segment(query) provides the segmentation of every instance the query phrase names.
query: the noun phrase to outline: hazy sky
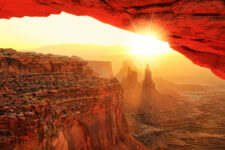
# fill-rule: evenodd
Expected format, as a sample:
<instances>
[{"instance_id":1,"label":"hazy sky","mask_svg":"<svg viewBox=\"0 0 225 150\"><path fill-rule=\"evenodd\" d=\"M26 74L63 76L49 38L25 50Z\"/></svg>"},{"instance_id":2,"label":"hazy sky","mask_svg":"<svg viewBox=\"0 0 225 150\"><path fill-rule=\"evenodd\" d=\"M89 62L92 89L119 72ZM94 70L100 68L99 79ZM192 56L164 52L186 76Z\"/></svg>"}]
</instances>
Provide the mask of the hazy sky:
<instances>
[{"instance_id":1,"label":"hazy sky","mask_svg":"<svg viewBox=\"0 0 225 150\"><path fill-rule=\"evenodd\" d=\"M147 47L151 51L161 51L159 53L171 52L167 42L162 42L156 39L151 37L143 38L142 36L105 24L90 17L84 16L80 17L65 13L63 13L59 15L52 15L49 17L35 17L13 18L9 20L5 19L0 19L0 47L3 48L26 49L32 49L48 45L63 44L69 44L73 43L80 44L89 44L110 45L122 45L128 48L132 47L131 50L136 49L142 50L143 54L143 50L146 46L152 45L152 47ZM138 53L136 50L134 53Z\"/></svg>"},{"instance_id":2,"label":"hazy sky","mask_svg":"<svg viewBox=\"0 0 225 150\"><path fill-rule=\"evenodd\" d=\"M97 58L101 55L108 55L108 56L120 54L126 54L132 52L136 58L142 61L149 60L148 56L151 56L155 58L155 54L172 54L176 53L170 49L168 43L162 42L151 36L145 36L129 32L98 21L90 17L81 17L72 15L65 13L58 15L52 15L49 17L31 17L4 19L0 19L0 48L13 48L17 50L30 50L39 52L65 55L72 56L70 55L86 56L96 56ZM167 76L171 69L171 74L175 72L182 72L185 74L190 73L190 71L177 70L176 68L195 68L193 67L183 67L186 65L177 64L177 61L173 60L176 58L168 57L172 59L160 66L166 66L161 70L165 70ZM203 74L212 74L209 69L201 68L195 65L197 71L205 69L207 73ZM194 65L182 55L182 59L188 63ZM160 60L157 60L155 64L159 64ZM169 65L169 62L174 62L174 64ZM158 56L163 56L163 60L167 58L162 55ZM192 73L193 74L200 74L198 73ZM150 60L154 60L152 57ZM155 62L151 62L152 65Z\"/></svg>"}]
</instances>

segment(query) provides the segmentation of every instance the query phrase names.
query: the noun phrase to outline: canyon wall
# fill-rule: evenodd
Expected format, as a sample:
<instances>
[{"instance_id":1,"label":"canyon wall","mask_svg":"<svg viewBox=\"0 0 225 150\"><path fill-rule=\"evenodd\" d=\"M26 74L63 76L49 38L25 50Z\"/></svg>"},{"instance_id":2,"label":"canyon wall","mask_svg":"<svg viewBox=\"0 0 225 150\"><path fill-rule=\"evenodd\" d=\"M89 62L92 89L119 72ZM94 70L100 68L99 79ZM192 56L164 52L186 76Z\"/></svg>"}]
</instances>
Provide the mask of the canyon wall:
<instances>
[{"instance_id":1,"label":"canyon wall","mask_svg":"<svg viewBox=\"0 0 225 150\"><path fill-rule=\"evenodd\" d=\"M93 17L101 21L117 27L139 33L143 28L147 28L148 32L150 30L158 36L162 40L169 42L170 46L187 57L194 63L201 66L209 68L217 75L224 79L225 79L225 13L225 4L224 0L143 0L91 0L78 0L80 1L72 0L20 0L22 1L14 0L0 0L0 18L5 18L29 16L42 16L46 17L52 14L59 14L64 11L65 12L76 15L85 15Z\"/></svg>"},{"instance_id":2,"label":"canyon wall","mask_svg":"<svg viewBox=\"0 0 225 150\"><path fill-rule=\"evenodd\" d=\"M92 70L87 66L87 62L76 57L70 57L18 52L11 49L0 49L0 74L1 78L0 83L0 145L2 150L18 150L41 149L68 150L125 150L143 150L147 148L133 138L129 133L124 115L122 101L121 89L120 85L116 79L107 79L100 78L94 75Z\"/></svg>"}]
</instances>

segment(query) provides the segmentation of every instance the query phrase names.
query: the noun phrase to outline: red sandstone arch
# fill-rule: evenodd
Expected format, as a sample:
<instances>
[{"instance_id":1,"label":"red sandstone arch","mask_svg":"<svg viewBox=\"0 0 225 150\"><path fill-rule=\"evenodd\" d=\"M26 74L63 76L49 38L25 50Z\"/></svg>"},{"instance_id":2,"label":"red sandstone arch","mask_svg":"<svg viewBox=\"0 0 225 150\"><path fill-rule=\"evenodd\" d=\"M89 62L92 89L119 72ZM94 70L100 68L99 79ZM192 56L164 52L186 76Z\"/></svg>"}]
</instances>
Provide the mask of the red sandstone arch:
<instances>
[{"instance_id":1,"label":"red sandstone arch","mask_svg":"<svg viewBox=\"0 0 225 150\"><path fill-rule=\"evenodd\" d=\"M134 27L148 23L150 19L152 25L159 27L165 31L167 31L162 40L168 41L173 49L178 51L190 59L194 63L201 66L209 68L218 76L225 79L225 0L0 0L0 18L5 18L29 16L41 16L46 17L52 14L60 14L62 11L76 15L87 15L95 18L101 21L123 29L134 31Z\"/></svg>"}]
</instances>

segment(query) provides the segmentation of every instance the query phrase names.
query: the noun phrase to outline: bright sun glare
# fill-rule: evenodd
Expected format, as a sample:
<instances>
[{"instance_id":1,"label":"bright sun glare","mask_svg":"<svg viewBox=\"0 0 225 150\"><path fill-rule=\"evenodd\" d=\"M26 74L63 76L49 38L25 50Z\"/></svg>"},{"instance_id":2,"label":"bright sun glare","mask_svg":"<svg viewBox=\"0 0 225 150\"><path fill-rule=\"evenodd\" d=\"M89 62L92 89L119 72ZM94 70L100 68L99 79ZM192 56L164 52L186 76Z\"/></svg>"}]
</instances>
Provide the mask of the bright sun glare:
<instances>
[{"instance_id":1,"label":"bright sun glare","mask_svg":"<svg viewBox=\"0 0 225 150\"><path fill-rule=\"evenodd\" d=\"M142 35L136 34L133 38L131 43L130 44L129 48L131 49L131 54L133 55L150 56L165 54L171 51L171 50L167 42L163 42L157 39L155 36L151 35Z\"/></svg>"},{"instance_id":2,"label":"bright sun glare","mask_svg":"<svg viewBox=\"0 0 225 150\"><path fill-rule=\"evenodd\" d=\"M44 18L42 17L30 17L6 19L0 19L0 48L11 48L25 50L41 47L48 45L69 44L73 43L80 44L94 44L107 46L118 45L126 50L113 50L116 51L121 51L122 54L126 54L140 56L151 56L165 54L172 52L168 44L159 40L154 36L150 35L150 36L145 35L137 34L120 29L101 22L87 16L83 17L71 15L71 14L62 13L59 15L52 15L49 17ZM162 36L161 34L158 35Z\"/></svg>"}]
</instances>

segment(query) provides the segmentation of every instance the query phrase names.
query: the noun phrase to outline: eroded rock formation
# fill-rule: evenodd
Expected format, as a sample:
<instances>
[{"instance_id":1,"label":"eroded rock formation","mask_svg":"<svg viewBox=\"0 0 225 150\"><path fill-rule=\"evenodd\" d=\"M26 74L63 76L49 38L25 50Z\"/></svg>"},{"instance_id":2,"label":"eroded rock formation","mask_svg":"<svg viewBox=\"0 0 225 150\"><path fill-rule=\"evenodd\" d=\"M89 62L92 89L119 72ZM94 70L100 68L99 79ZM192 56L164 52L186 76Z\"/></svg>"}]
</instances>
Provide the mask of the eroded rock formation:
<instances>
[{"instance_id":1,"label":"eroded rock formation","mask_svg":"<svg viewBox=\"0 0 225 150\"><path fill-rule=\"evenodd\" d=\"M176 140L180 137L176 135L176 139L169 135L167 131L162 127L170 127L175 129L180 128L180 124L177 124L177 126L171 126L170 122L179 122L183 123L184 118L188 118L193 114L194 110L193 104L185 99L181 96L173 94L169 95L158 91L152 78L152 74L150 69L147 64L145 71L144 78L141 83L137 81L137 72L132 70L128 70L127 76L123 78L121 83L123 90L123 99L125 106L125 112L126 118L128 122L128 126L131 134L137 139L142 142L147 146L153 149L164 149L166 150L175 149L178 147L185 147ZM176 146L171 147L170 142ZM183 129L184 127L186 124L184 123Z\"/></svg>"},{"instance_id":2,"label":"eroded rock formation","mask_svg":"<svg viewBox=\"0 0 225 150\"><path fill-rule=\"evenodd\" d=\"M172 117L180 117L178 112L183 112L183 116L185 116L185 114L188 110L186 108L190 108L190 104L183 99L179 99L179 100L173 97L163 94L156 89L155 84L152 78L152 74L148 64L146 67L144 75L144 78L140 83L137 79L137 71L132 70L128 68L127 74L128 75L122 78L121 84L123 91L123 100L125 104L124 109L125 107L125 113L129 115L140 115L142 119L142 121L152 124L157 124L169 119ZM184 105L187 105L185 109Z\"/></svg>"},{"instance_id":3,"label":"eroded rock formation","mask_svg":"<svg viewBox=\"0 0 225 150\"><path fill-rule=\"evenodd\" d=\"M43 16L47 17L51 14L60 14L62 11L76 15L87 15L95 18L103 22L114 25L114 26L128 30L134 31L140 28L145 27L149 28L155 32L159 32L161 39L169 42L172 48L183 54L198 65L209 68L217 75L225 80L225 4L224 0L144 0L77 0L20 0L22 1L14 0L0 0L0 18L5 18L29 16Z\"/></svg>"},{"instance_id":4,"label":"eroded rock formation","mask_svg":"<svg viewBox=\"0 0 225 150\"><path fill-rule=\"evenodd\" d=\"M33 53L25 53L19 52L9 49L0 49L0 87L0 146L2 150L18 150L41 149L68 150L119 150L141 150L146 149L143 145L130 136L127 128L127 124L124 116L121 99L121 90L120 85L116 79L104 79L94 76L92 70L87 66L87 62L75 57L56 56Z\"/></svg>"},{"instance_id":5,"label":"eroded rock formation","mask_svg":"<svg viewBox=\"0 0 225 150\"><path fill-rule=\"evenodd\" d=\"M155 88L155 85L152 79L152 74L150 70L149 65L147 65L145 70L145 74L143 82L143 89Z\"/></svg>"},{"instance_id":6,"label":"eroded rock formation","mask_svg":"<svg viewBox=\"0 0 225 150\"><path fill-rule=\"evenodd\" d=\"M135 66L133 61L128 59L128 60L123 61L123 62L122 66L118 72L119 73L115 73L117 74L115 75L117 79L121 82L122 82L122 80L127 78L129 76L128 72L129 74L129 71L134 72L138 71L137 70L136 66ZM134 80L136 80L135 78Z\"/></svg>"},{"instance_id":7,"label":"eroded rock formation","mask_svg":"<svg viewBox=\"0 0 225 150\"><path fill-rule=\"evenodd\" d=\"M127 76L126 77L122 79L121 84L125 89L131 88L135 87L138 83L137 76L137 72L132 70L129 68L127 74Z\"/></svg>"}]
</instances>

